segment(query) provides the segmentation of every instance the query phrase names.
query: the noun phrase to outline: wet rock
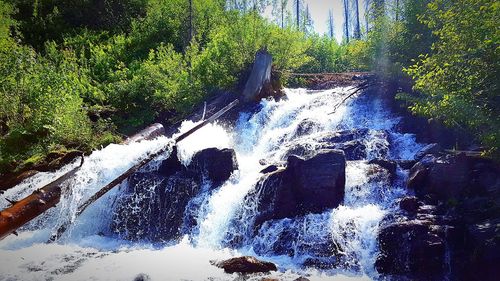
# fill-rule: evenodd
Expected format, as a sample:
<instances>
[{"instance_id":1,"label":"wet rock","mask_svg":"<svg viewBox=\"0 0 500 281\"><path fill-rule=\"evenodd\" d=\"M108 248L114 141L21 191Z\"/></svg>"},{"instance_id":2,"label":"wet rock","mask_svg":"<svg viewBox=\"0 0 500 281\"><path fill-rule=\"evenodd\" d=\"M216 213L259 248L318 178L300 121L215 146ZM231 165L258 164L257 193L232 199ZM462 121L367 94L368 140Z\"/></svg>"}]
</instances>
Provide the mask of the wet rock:
<instances>
[{"instance_id":1,"label":"wet rock","mask_svg":"<svg viewBox=\"0 0 500 281\"><path fill-rule=\"evenodd\" d=\"M452 155L445 155L440 157L436 157L428 154L411 168L408 183L408 187L415 190L416 195L421 198L428 196L434 196L438 199L443 201L479 195L488 193L488 189L495 189L496 186L500 186L500 170L497 165L490 160L482 158L469 156L464 154Z\"/></svg>"},{"instance_id":2,"label":"wet rock","mask_svg":"<svg viewBox=\"0 0 500 281\"><path fill-rule=\"evenodd\" d=\"M277 266L273 263L259 260L254 257L248 256L244 256L242 257L238 257L219 262L210 262L214 265L220 268L224 269L225 272L230 274L235 273L241 273L245 274L254 273L266 273L272 271L277 271Z\"/></svg>"},{"instance_id":3,"label":"wet rock","mask_svg":"<svg viewBox=\"0 0 500 281\"><path fill-rule=\"evenodd\" d=\"M335 143L342 143L366 138L370 130L366 129L354 129L350 130L339 131L332 133L328 133L323 136L320 138L320 142Z\"/></svg>"},{"instance_id":4,"label":"wet rock","mask_svg":"<svg viewBox=\"0 0 500 281\"><path fill-rule=\"evenodd\" d=\"M470 280L474 279L479 280L496 280L500 271L498 267L498 261L500 261L500 218L492 220L488 220L471 225L467 228L466 244L465 248L468 253L470 253L468 257L469 267L467 270L466 278Z\"/></svg>"},{"instance_id":5,"label":"wet rock","mask_svg":"<svg viewBox=\"0 0 500 281\"><path fill-rule=\"evenodd\" d=\"M232 149L227 149L209 148L201 151L195 154L188 168L199 171L203 173L216 185L220 184L228 179L234 171L238 169L235 151Z\"/></svg>"},{"instance_id":6,"label":"wet rock","mask_svg":"<svg viewBox=\"0 0 500 281\"><path fill-rule=\"evenodd\" d=\"M152 279L146 274L142 273L138 275L134 278L134 281L148 281Z\"/></svg>"},{"instance_id":7,"label":"wet rock","mask_svg":"<svg viewBox=\"0 0 500 281\"><path fill-rule=\"evenodd\" d=\"M395 222L386 226L381 229L378 237L380 252L375 265L378 272L384 274L408 274L423 278L434 278L443 274L445 269L445 240L439 235L433 231L432 224L428 221L413 220L407 221Z\"/></svg>"},{"instance_id":8,"label":"wet rock","mask_svg":"<svg viewBox=\"0 0 500 281\"><path fill-rule=\"evenodd\" d=\"M302 264L303 268L311 268L325 270L330 270L336 268L338 264L337 265L337 260L335 257L319 258L315 257L313 258L306 258Z\"/></svg>"},{"instance_id":9,"label":"wet rock","mask_svg":"<svg viewBox=\"0 0 500 281\"><path fill-rule=\"evenodd\" d=\"M260 173L265 174L271 173L278 170L278 167L275 165L270 165L268 166L262 170L261 169Z\"/></svg>"},{"instance_id":10,"label":"wet rock","mask_svg":"<svg viewBox=\"0 0 500 281\"><path fill-rule=\"evenodd\" d=\"M417 213L418 210L420 205L421 205L417 197L411 196L413 197L406 197L400 200L399 204L401 209L411 214L413 214Z\"/></svg>"},{"instance_id":11,"label":"wet rock","mask_svg":"<svg viewBox=\"0 0 500 281\"><path fill-rule=\"evenodd\" d=\"M256 225L260 225L263 222L272 219L288 218L309 213L319 213L327 209L335 208L343 201L345 184L345 170L346 164L345 157L342 151L334 150L319 150L315 156L308 158L303 158L293 155L288 158L286 169L272 173L258 184L256 192L260 197L259 207L258 208L259 214L256 219Z\"/></svg>"},{"instance_id":12,"label":"wet rock","mask_svg":"<svg viewBox=\"0 0 500 281\"><path fill-rule=\"evenodd\" d=\"M321 127L320 126L317 122L313 121L315 120L305 119L298 125L295 132L295 136L298 137L310 134L319 129Z\"/></svg>"},{"instance_id":13,"label":"wet rock","mask_svg":"<svg viewBox=\"0 0 500 281\"><path fill-rule=\"evenodd\" d=\"M417 161L421 160L423 157L430 154L431 155L435 155L439 154L442 150L441 146L440 145L436 143L432 143L432 144L427 145L421 149L415 154L414 159Z\"/></svg>"},{"instance_id":14,"label":"wet rock","mask_svg":"<svg viewBox=\"0 0 500 281\"><path fill-rule=\"evenodd\" d=\"M396 160L396 162L402 169L407 170L411 169L417 162L418 161L412 160L405 160L400 159Z\"/></svg>"},{"instance_id":15,"label":"wet rock","mask_svg":"<svg viewBox=\"0 0 500 281\"><path fill-rule=\"evenodd\" d=\"M162 175L166 177L169 177L178 172L187 170L186 169L186 168L180 161L178 157L178 153L177 146L174 146L172 151L170 155L167 159L162 162L158 170L158 172Z\"/></svg>"},{"instance_id":16,"label":"wet rock","mask_svg":"<svg viewBox=\"0 0 500 281\"><path fill-rule=\"evenodd\" d=\"M397 165L395 161L385 159L377 158L378 159L373 159L369 161L369 164L374 164L378 165L383 168L387 170L392 177L396 177L395 176L397 168Z\"/></svg>"},{"instance_id":17,"label":"wet rock","mask_svg":"<svg viewBox=\"0 0 500 281\"><path fill-rule=\"evenodd\" d=\"M366 158L367 157L366 146L362 141L358 140L352 140L354 141L350 141L343 143L339 143L332 146L332 148L338 149L344 151L346 159L350 161L355 160L361 160Z\"/></svg>"},{"instance_id":18,"label":"wet rock","mask_svg":"<svg viewBox=\"0 0 500 281\"><path fill-rule=\"evenodd\" d=\"M164 242L178 239L182 236L181 229L183 222L184 214L187 204L194 196L200 192L200 182L196 180L195 175L190 175L186 172L181 177L181 172L168 178L155 173L135 173L128 181L128 186L126 192L120 196L116 203L112 218L111 231L124 239L135 241L140 240L146 240L158 242Z\"/></svg>"}]
</instances>

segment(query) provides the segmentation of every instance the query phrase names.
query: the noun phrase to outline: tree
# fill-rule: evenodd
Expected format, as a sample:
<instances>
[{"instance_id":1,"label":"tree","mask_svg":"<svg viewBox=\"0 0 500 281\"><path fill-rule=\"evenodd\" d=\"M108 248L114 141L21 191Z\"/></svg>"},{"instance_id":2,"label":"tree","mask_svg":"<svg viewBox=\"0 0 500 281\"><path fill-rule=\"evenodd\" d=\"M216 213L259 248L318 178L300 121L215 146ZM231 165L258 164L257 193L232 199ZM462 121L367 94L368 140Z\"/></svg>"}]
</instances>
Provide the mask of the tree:
<instances>
[{"instance_id":1,"label":"tree","mask_svg":"<svg viewBox=\"0 0 500 281\"><path fill-rule=\"evenodd\" d=\"M330 38L332 38L332 40L335 36L335 28L334 23L333 12L330 8L329 12L328 19L327 25L328 23L328 30Z\"/></svg>"},{"instance_id":2,"label":"tree","mask_svg":"<svg viewBox=\"0 0 500 281\"><path fill-rule=\"evenodd\" d=\"M500 91L498 83L500 79L500 55L499 48L500 44L498 19L500 18L500 7L497 0L463 0L459 1L439 0L434 0L427 7L427 12L423 18L423 22L432 30L437 39L432 46L432 52L427 55L423 55L417 63L405 70L415 81L415 88L422 95L413 97L406 97L412 102L411 111L433 118L439 119L451 126L457 126L473 132L482 143L490 147L492 153L500 148L500 100L498 95Z\"/></svg>"},{"instance_id":3,"label":"tree","mask_svg":"<svg viewBox=\"0 0 500 281\"><path fill-rule=\"evenodd\" d=\"M368 34L370 25L370 19L372 3L371 0L365 0L364 3L365 3L364 8L365 27L366 31L365 29L366 34Z\"/></svg>"},{"instance_id":4,"label":"tree","mask_svg":"<svg viewBox=\"0 0 500 281\"><path fill-rule=\"evenodd\" d=\"M273 14L275 17L278 24L281 28L284 28L285 26L285 21L286 9L288 2L288 0L273 0Z\"/></svg>"},{"instance_id":5,"label":"tree","mask_svg":"<svg viewBox=\"0 0 500 281\"><path fill-rule=\"evenodd\" d=\"M359 11L359 0L354 0L354 5L355 21L354 38L359 39L361 38L360 18Z\"/></svg>"},{"instance_id":6,"label":"tree","mask_svg":"<svg viewBox=\"0 0 500 281\"><path fill-rule=\"evenodd\" d=\"M347 43L349 43L350 36L349 32L350 20L350 11L349 0L343 0L344 18L344 36Z\"/></svg>"}]
</instances>

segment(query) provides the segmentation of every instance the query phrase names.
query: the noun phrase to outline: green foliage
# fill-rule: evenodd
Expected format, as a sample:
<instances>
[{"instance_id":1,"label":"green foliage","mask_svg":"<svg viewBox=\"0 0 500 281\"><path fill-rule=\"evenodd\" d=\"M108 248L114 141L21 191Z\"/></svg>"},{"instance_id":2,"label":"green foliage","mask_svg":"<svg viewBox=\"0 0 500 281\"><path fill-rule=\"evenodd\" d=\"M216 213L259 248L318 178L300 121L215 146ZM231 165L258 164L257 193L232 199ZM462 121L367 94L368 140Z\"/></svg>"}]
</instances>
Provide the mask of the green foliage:
<instances>
[{"instance_id":1,"label":"green foliage","mask_svg":"<svg viewBox=\"0 0 500 281\"><path fill-rule=\"evenodd\" d=\"M412 104L411 108L414 112L442 120L447 124L471 129L484 144L497 150L500 146L500 106L498 82L500 78L500 29L498 25L500 17L500 2L492 0L466 0L458 2L441 0L436 0L429 4L427 13L423 19L438 39L433 45L431 55L423 55L416 64L406 69L407 73L412 76L415 81L415 89L421 92L422 96L411 98Z\"/></svg>"},{"instance_id":2,"label":"green foliage","mask_svg":"<svg viewBox=\"0 0 500 281\"><path fill-rule=\"evenodd\" d=\"M24 41L34 47L38 50L42 50L46 41L52 40L60 43L65 35L72 34L76 34L80 29L85 28L96 30L106 30L119 32L128 30L132 19L140 16L145 13L145 4L147 0L81 0L77 1L71 0L4 0L16 6L16 13L14 13L13 18L19 21L19 27Z\"/></svg>"}]
</instances>

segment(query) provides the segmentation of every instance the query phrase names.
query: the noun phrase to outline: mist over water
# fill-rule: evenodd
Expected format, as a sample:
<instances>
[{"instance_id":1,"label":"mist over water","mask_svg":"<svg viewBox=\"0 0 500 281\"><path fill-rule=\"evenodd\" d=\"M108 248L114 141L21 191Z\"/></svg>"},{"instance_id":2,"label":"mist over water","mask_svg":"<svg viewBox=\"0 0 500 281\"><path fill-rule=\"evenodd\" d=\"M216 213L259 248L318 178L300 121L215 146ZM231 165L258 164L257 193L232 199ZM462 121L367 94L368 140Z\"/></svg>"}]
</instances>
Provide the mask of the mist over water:
<instances>
[{"instance_id":1,"label":"mist over water","mask_svg":"<svg viewBox=\"0 0 500 281\"><path fill-rule=\"evenodd\" d=\"M18 237L11 235L0 242L0 280L133 280L138 276L148 277L154 280L235 280L236 274L231 275L210 264L209 260L218 260L241 255L253 255L276 263L280 271L269 276L291 281L302 275L312 280L370 280L379 278L373 267L378 250L376 238L380 222L385 215L394 211L396 199L406 194L403 185L406 173L398 169L396 180L389 179L389 175L367 161L376 158L408 159L421 147L411 135L397 132L398 117L393 115L377 96L360 95L340 104L344 97L352 92L353 88L336 88L331 90L313 92L303 89L286 89L286 98L279 101L269 100L262 101L257 112L242 112L235 128L231 129L216 123L204 127L178 145L178 154L182 163L187 165L197 151L212 147L234 149L239 166L230 179L212 191L208 191L211 183L207 182L201 192L190 200L185 214L195 218L196 225L182 230L184 238L160 244L146 241L128 241L108 234L114 207L127 186L126 181L92 205L78 218L73 217L77 207L103 186L146 156L172 141L164 137L155 140L125 145L111 145L88 156L59 205L21 229ZM251 229L257 212L258 196L253 196L257 184L263 176L260 172L268 164L284 164L291 146L298 145L314 150L321 147L320 140L323 134L350 129L368 129L362 141L367 150L365 159L347 162L345 196L343 205L321 213L264 222L255 234ZM13 199L22 198L71 168L70 165L55 173L42 173L8 191L4 196ZM336 264L333 268L306 269L303 264L324 250L325 244L333 247L340 253L335 257L321 257ZM67 219L74 220L73 225L58 243L45 244L51 233ZM283 242L278 239L285 235L293 235L294 239L287 247L288 254L275 253ZM197 124L184 121L179 131L185 132ZM155 170L168 153L144 169ZM263 276L253 276L246 280L260 280ZM8 206L0 199L0 208ZM329 114L338 105L336 112ZM304 132L305 121L308 125Z\"/></svg>"}]
</instances>

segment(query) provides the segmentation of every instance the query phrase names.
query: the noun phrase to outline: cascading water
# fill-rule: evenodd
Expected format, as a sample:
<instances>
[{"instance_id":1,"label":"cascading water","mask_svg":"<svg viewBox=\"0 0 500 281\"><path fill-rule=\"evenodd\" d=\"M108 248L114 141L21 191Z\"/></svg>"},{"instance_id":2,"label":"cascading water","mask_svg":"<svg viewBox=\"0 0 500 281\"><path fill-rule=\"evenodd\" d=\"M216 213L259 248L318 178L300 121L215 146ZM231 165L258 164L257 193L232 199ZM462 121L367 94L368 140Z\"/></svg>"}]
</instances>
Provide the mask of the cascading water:
<instances>
[{"instance_id":1,"label":"cascading water","mask_svg":"<svg viewBox=\"0 0 500 281\"><path fill-rule=\"evenodd\" d=\"M414 136L397 132L398 117L391 114L387 107L378 96L360 95L340 105L344 97L352 92L353 88L337 88L324 91L308 91L304 89L286 89L287 98L279 101L263 100L257 112L242 112L235 128L229 129L217 124L206 126L179 144L178 154L182 163L187 165L197 151L212 147L235 149L239 168L227 181L214 188L207 181L189 198L183 214L181 233L185 238L155 243L145 239L124 240L128 235L117 235L110 230L112 224L119 224L120 211L139 220L141 224L149 223L147 218L141 218L142 205L133 202L152 200L159 181L153 179L142 182L148 192L126 192L126 182L89 207L81 217L75 219L74 213L78 205L112 179L130 167L149 152L167 144L170 140L165 138L126 145L111 145L86 157L85 163L58 206L21 229L18 237L12 235L0 242L0 280L132 280L137 277L159 280L235 280L235 275L224 274L220 269L210 265L209 261L249 254L277 263L281 271L271 276L291 281L301 275L307 275L310 280L378 279L374 264L377 253L377 234L380 221L396 208L396 199L404 195L403 183L407 174L398 168L395 178L368 161L375 158L408 159L422 146L415 142ZM313 151L326 145L321 141L327 133L347 130L356 132L358 139L351 160L347 162L345 195L343 203L339 207L316 214L266 221L257 230L253 229L259 198L257 188L263 176L260 172L268 163L282 165L297 146L306 151ZM14 199L23 197L70 168L71 164L55 173L42 173L8 191L4 196ZM45 244L52 231L67 219L75 220L73 225L58 243ZM146 167L144 173L156 170L166 155ZM193 126L193 122L185 122L179 131L184 131ZM261 280L256 275L247 280ZM6 207L5 202L0 201L0 208ZM141 237L141 233L134 233L134 238ZM334 107L338 109L332 114L328 114Z\"/></svg>"}]
</instances>

